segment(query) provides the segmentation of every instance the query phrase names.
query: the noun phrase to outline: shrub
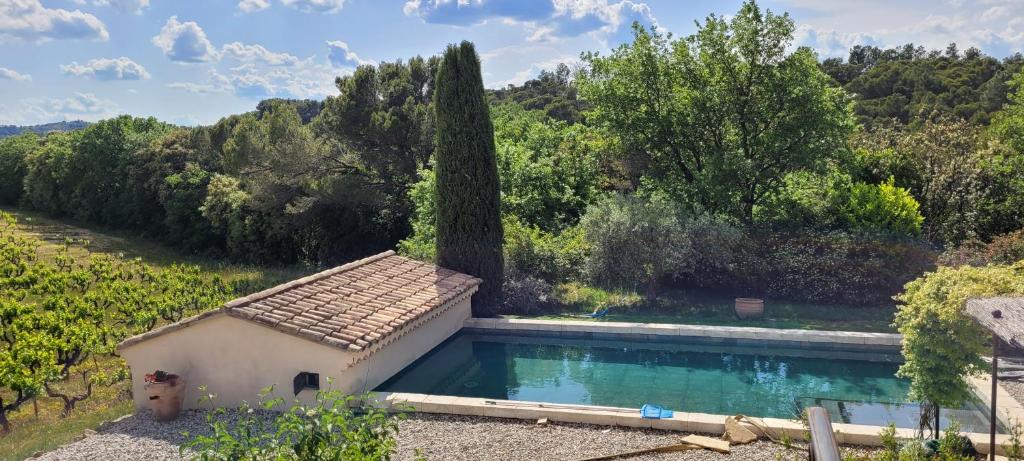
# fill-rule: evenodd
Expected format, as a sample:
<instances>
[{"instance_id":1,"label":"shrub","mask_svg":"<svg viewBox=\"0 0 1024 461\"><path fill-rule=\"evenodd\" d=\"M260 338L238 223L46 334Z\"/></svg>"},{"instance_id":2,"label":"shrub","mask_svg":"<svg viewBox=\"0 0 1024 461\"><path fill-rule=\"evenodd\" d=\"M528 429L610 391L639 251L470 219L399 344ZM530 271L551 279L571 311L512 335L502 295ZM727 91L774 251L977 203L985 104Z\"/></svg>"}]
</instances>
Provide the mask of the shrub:
<instances>
[{"instance_id":1,"label":"shrub","mask_svg":"<svg viewBox=\"0 0 1024 461\"><path fill-rule=\"evenodd\" d=\"M513 271L507 271L503 288L503 297L502 312L508 314L519 314L528 315L535 314L544 310L553 303L553 288L550 283L540 278Z\"/></svg>"},{"instance_id":2,"label":"shrub","mask_svg":"<svg viewBox=\"0 0 1024 461\"><path fill-rule=\"evenodd\" d=\"M505 240L504 247L506 270L552 282L559 282L578 279L581 275L585 261L587 245L581 229L577 227L570 228L559 234L543 231L536 227L526 225L514 218L510 217L505 219Z\"/></svg>"},{"instance_id":3,"label":"shrub","mask_svg":"<svg viewBox=\"0 0 1024 461\"><path fill-rule=\"evenodd\" d=\"M911 380L910 397L935 407L957 407L972 396L966 376L984 370L987 366L981 357L987 350L988 336L981 327L964 313L964 305L969 298L1024 293L1024 261L1012 266L961 267L957 268L942 267L907 284L904 292L896 298L901 304L895 319L895 325L903 336L902 351L905 361L897 374Z\"/></svg>"},{"instance_id":4,"label":"shrub","mask_svg":"<svg viewBox=\"0 0 1024 461\"><path fill-rule=\"evenodd\" d=\"M1024 259L1024 229L1016 231L994 237L988 244L975 240L968 241L961 245L944 252L940 258L940 263L949 266L960 266L964 265L979 266L990 264L1010 264Z\"/></svg>"},{"instance_id":5,"label":"shrub","mask_svg":"<svg viewBox=\"0 0 1024 461\"><path fill-rule=\"evenodd\" d=\"M402 414L393 415L371 403L370 396L354 397L335 390L322 390L317 392L314 405L296 405L278 414L270 412L283 405L283 398L262 399L274 392L272 387L261 392L261 400L256 409L244 404L238 409L238 420L231 422L227 411L221 408L208 413L206 420L210 435L185 435L188 440L182 447L182 455L188 449L195 453L192 459L206 461L236 460L269 461L318 461L322 460L381 461L389 460L396 447L395 437ZM202 400L211 401L215 396L209 395Z\"/></svg>"},{"instance_id":6,"label":"shrub","mask_svg":"<svg viewBox=\"0 0 1024 461\"><path fill-rule=\"evenodd\" d=\"M636 196L614 195L589 208L581 223L590 252L586 266L587 276L596 283L620 288L637 289L641 284L645 285L648 298L655 297L658 283L661 278L678 273L693 256L687 241L683 224L676 215L677 211L665 200L656 198L649 200Z\"/></svg>"},{"instance_id":7,"label":"shrub","mask_svg":"<svg viewBox=\"0 0 1024 461\"><path fill-rule=\"evenodd\" d=\"M1010 438L1004 448L1007 458L1011 461L1019 461L1024 460L1024 425L1018 420L1013 423L1010 429Z\"/></svg>"},{"instance_id":8,"label":"shrub","mask_svg":"<svg viewBox=\"0 0 1024 461\"><path fill-rule=\"evenodd\" d=\"M831 233L793 233L751 232L742 236L734 247L732 257L716 269L712 265L688 281L694 286L738 291L747 294L801 301L874 306L891 303L892 297L901 291L905 283L934 268L935 254L930 247L919 242L835 232Z\"/></svg>"},{"instance_id":9,"label":"shrub","mask_svg":"<svg viewBox=\"0 0 1024 461\"><path fill-rule=\"evenodd\" d=\"M886 182L877 185L861 183L856 183L851 186L848 199L841 209L848 230L907 236L916 236L920 235L924 218L919 211L919 205L907 189L895 186L893 178L889 178Z\"/></svg>"}]
</instances>

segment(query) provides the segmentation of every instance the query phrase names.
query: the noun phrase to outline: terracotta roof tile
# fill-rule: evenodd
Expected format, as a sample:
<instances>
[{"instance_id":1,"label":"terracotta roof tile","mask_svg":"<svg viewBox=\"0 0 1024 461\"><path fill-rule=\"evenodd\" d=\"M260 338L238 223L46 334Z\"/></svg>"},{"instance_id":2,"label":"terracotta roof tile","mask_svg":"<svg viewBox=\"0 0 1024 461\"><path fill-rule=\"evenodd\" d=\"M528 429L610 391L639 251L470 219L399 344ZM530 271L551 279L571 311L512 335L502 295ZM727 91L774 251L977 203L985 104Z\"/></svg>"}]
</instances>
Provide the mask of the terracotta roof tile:
<instances>
[{"instance_id":1,"label":"terracotta roof tile","mask_svg":"<svg viewBox=\"0 0 1024 461\"><path fill-rule=\"evenodd\" d=\"M227 303L224 309L230 315L259 322L284 332L348 350L363 350L387 338L407 325L452 300L466 294L480 284L480 279L387 252L332 269Z\"/></svg>"},{"instance_id":2,"label":"terracotta roof tile","mask_svg":"<svg viewBox=\"0 0 1024 461\"><path fill-rule=\"evenodd\" d=\"M377 344L386 344L406 326L417 325L417 321L434 311L445 308L450 301L471 294L482 281L477 278L400 256L389 251L309 276L251 295L228 302L221 309L201 314L125 340L118 347L125 347L183 328L200 320L221 313L262 324L280 331L344 350L365 351Z\"/></svg>"}]
</instances>

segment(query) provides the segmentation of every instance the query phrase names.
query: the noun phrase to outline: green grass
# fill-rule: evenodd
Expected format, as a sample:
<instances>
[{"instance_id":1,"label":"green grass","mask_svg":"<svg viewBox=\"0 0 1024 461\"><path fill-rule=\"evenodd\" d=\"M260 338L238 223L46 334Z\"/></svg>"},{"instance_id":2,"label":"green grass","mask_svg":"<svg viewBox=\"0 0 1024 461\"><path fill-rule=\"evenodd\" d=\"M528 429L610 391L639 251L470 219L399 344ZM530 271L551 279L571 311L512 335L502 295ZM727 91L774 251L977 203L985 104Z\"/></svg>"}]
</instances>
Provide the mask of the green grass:
<instances>
[{"instance_id":1,"label":"green grass","mask_svg":"<svg viewBox=\"0 0 1024 461\"><path fill-rule=\"evenodd\" d=\"M106 253L121 254L129 258L139 257L146 263L156 267L165 267L174 264L187 264L199 266L204 272L218 275L227 281L244 282L244 286L256 290L275 285L298 278L313 272L315 268L298 265L271 267L232 263L216 257L186 253L179 249L166 246L156 241L123 231L100 229L68 221L51 219L39 213L8 207L0 207L0 211L9 213L17 217L17 229L39 239L45 244L39 249L42 257L50 256L67 238L89 241L89 251ZM86 250L76 250L78 254L84 254Z\"/></svg>"},{"instance_id":2,"label":"green grass","mask_svg":"<svg viewBox=\"0 0 1024 461\"><path fill-rule=\"evenodd\" d=\"M556 287L556 297L562 305L561 309L529 318L654 323L668 323L727 326L744 326L776 328L854 331L871 332L895 332L891 325L895 311L895 306L861 307L794 302L765 299L765 317L757 320L739 320L734 313L734 296L690 290L663 290L656 301L649 302L638 294L629 292L614 292L570 282ZM609 308L609 314L600 320L580 316L605 307ZM522 318L525 316L508 316Z\"/></svg>"},{"instance_id":3,"label":"green grass","mask_svg":"<svg viewBox=\"0 0 1024 461\"><path fill-rule=\"evenodd\" d=\"M148 264L157 267L166 267L176 263L196 265L211 276L217 275L242 290L241 295L303 276L313 272L314 268L300 266L266 267L229 263L213 257L185 254L179 250L161 245L157 242L121 232L91 229L47 218L39 214L16 209L0 208L0 210L13 214L18 220L17 231L40 240L39 255L44 259L53 256L67 238L89 241L89 251L118 254L131 258L138 257ZM38 451L48 451L75 440L87 429L94 429L102 423L132 412L134 406L128 395L129 383L124 381L111 386L96 386L92 397L80 403L68 417L61 417L62 404L59 399L40 397L35 404L28 403L9 415L12 425L11 433L0 436L0 461L25 459ZM117 358L106 358L94 363L99 370L112 371L120 366ZM82 389L82 384L73 377L58 386L74 392ZM77 257L88 253L85 249L75 246L71 251Z\"/></svg>"},{"instance_id":4,"label":"green grass","mask_svg":"<svg viewBox=\"0 0 1024 461\"><path fill-rule=\"evenodd\" d=\"M38 419L32 416L32 406L28 405L19 412L16 424L15 429L9 434L0 438L0 461L22 461L37 452L45 452L78 439L86 429L95 429L105 421L110 421L133 411L133 402L124 398L106 402L102 405L90 405L90 408L79 408L70 417L55 420L50 412L48 417L42 414Z\"/></svg>"}]
</instances>

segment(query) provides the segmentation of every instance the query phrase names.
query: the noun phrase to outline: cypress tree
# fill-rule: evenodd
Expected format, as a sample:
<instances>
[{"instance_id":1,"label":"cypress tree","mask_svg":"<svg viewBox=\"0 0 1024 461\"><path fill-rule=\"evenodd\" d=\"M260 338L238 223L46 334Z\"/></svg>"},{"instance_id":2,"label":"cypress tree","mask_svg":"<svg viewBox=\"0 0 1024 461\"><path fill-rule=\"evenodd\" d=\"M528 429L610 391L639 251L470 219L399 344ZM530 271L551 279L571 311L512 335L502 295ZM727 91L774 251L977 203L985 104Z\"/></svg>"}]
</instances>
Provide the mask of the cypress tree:
<instances>
[{"instance_id":1,"label":"cypress tree","mask_svg":"<svg viewBox=\"0 0 1024 461\"><path fill-rule=\"evenodd\" d=\"M437 73L434 100L436 119L436 147L435 151L437 259L440 266L479 277L484 280L473 300L474 316L489 316L495 314L501 301L504 265L502 249L503 233L500 210L500 195L493 127L485 95L478 56L472 43L464 41L459 45L448 45Z\"/></svg>"}]
</instances>

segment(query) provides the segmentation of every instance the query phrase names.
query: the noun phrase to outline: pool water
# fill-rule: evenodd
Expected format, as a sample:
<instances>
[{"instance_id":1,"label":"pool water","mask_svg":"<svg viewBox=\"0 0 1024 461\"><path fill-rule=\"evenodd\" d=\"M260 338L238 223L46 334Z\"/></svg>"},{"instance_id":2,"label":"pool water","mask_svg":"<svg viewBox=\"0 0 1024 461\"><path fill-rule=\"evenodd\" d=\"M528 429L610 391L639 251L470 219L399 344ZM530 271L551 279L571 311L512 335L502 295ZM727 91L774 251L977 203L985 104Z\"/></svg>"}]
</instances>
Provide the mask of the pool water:
<instances>
[{"instance_id":1,"label":"pool water","mask_svg":"<svg viewBox=\"0 0 1024 461\"><path fill-rule=\"evenodd\" d=\"M895 376L899 363L898 353L746 347L660 342L637 342L491 334L460 332L381 385L377 391L402 392L512 400L638 408L645 403L654 403L678 411L729 415L740 414L763 417L796 418L805 406L824 406L836 422L876 425L895 423L898 427L917 428L919 407L907 401L908 382ZM955 420L965 432L988 432L986 413L975 402L962 408L942 411L944 426Z\"/></svg>"}]
</instances>

